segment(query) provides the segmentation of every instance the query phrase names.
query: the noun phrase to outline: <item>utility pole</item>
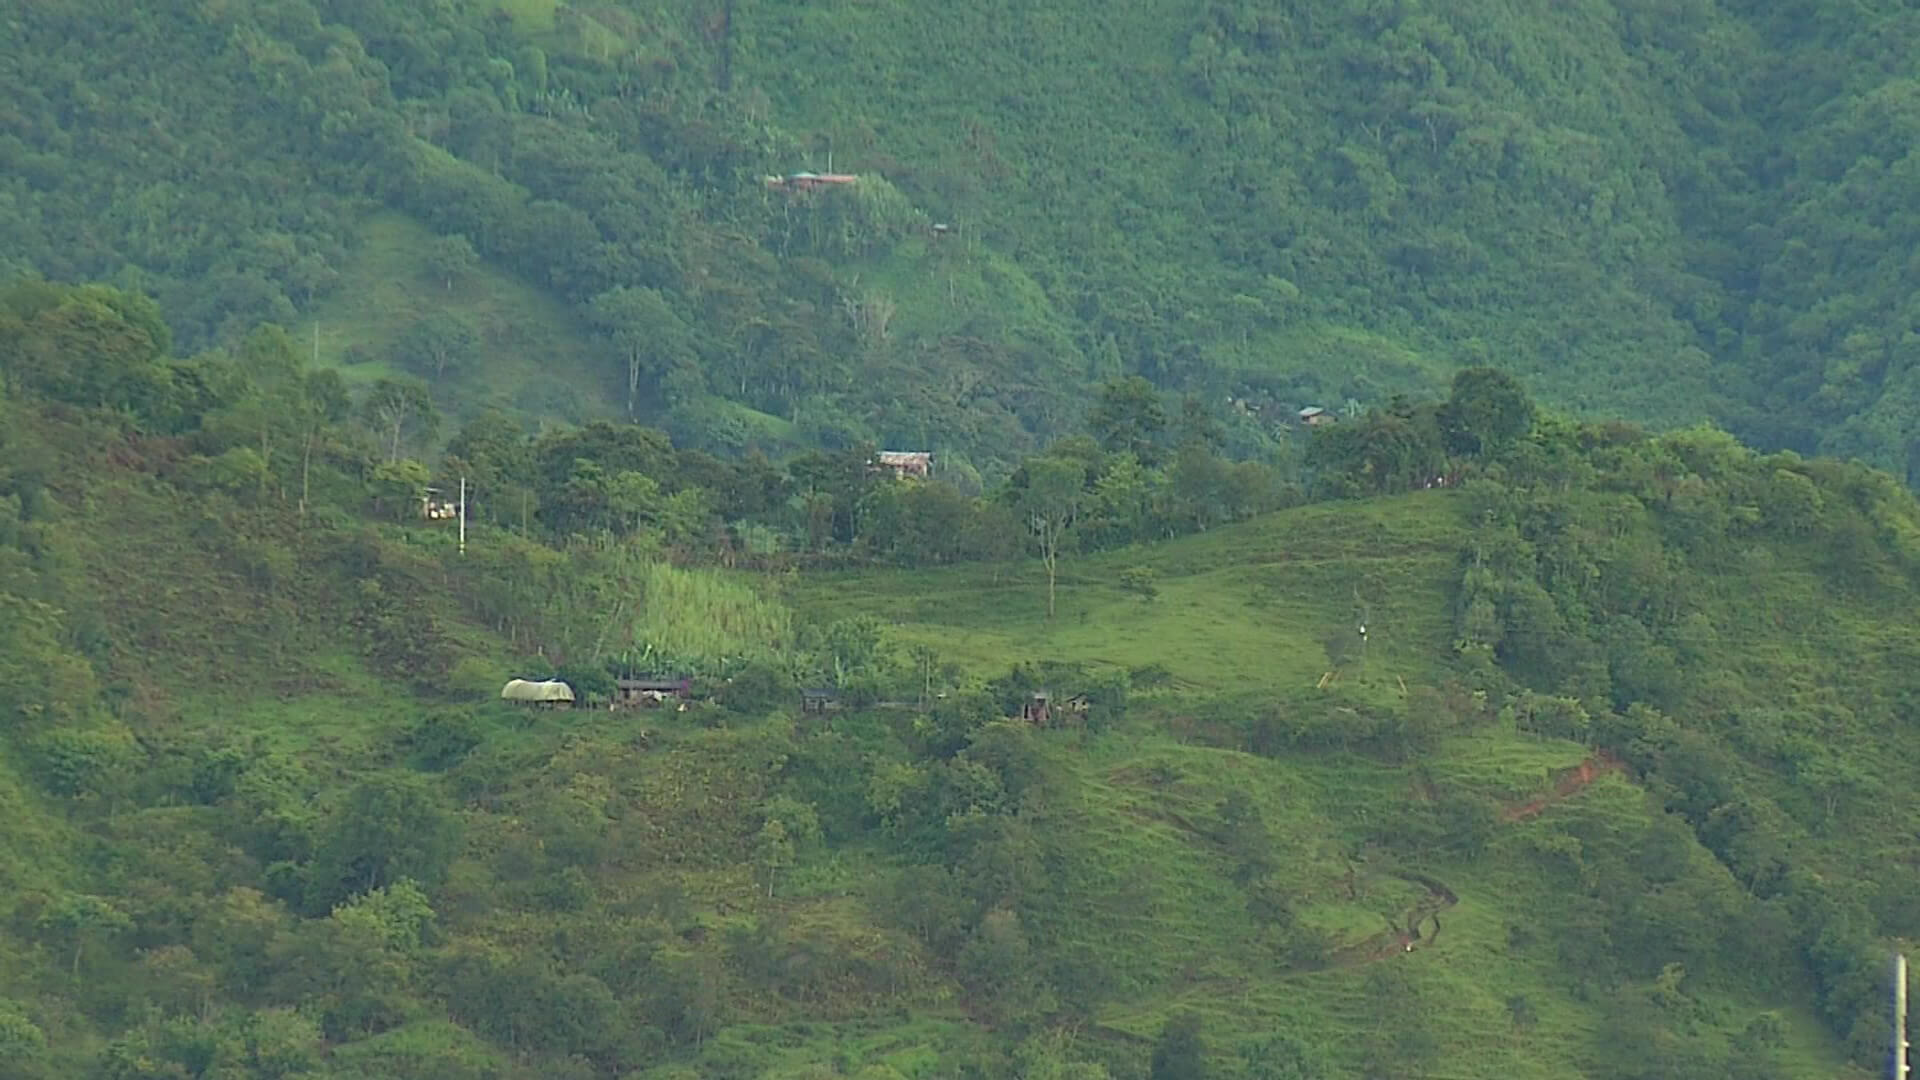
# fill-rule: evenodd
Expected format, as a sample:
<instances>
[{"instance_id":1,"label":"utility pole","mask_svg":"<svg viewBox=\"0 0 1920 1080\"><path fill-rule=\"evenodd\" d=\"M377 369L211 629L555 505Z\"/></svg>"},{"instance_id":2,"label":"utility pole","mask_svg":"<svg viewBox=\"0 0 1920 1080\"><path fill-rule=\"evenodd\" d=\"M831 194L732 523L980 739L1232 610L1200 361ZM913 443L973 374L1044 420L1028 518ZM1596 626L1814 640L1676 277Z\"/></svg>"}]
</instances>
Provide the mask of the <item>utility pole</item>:
<instances>
[{"instance_id":1,"label":"utility pole","mask_svg":"<svg viewBox=\"0 0 1920 1080\"><path fill-rule=\"evenodd\" d=\"M464 555L466 543L467 499L467 484L466 479L463 474L460 479L460 490L458 512L458 553Z\"/></svg>"},{"instance_id":2,"label":"utility pole","mask_svg":"<svg viewBox=\"0 0 1920 1080\"><path fill-rule=\"evenodd\" d=\"M1907 1080L1909 1073L1908 1055L1909 1045L1906 1032L1907 1010L1907 964L1903 952L1895 955L1894 1008L1893 1022L1894 1026L1892 1080Z\"/></svg>"}]
</instances>

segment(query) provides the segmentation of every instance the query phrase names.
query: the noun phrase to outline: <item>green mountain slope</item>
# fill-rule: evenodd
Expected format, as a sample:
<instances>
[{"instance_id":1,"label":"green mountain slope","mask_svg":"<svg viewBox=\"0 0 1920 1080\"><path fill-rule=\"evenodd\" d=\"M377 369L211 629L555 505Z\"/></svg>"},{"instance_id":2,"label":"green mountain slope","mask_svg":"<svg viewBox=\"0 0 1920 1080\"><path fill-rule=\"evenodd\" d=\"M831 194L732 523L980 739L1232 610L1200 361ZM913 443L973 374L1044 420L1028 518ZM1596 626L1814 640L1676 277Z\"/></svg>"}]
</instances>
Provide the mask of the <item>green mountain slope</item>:
<instances>
[{"instance_id":1,"label":"green mountain slope","mask_svg":"<svg viewBox=\"0 0 1920 1080\"><path fill-rule=\"evenodd\" d=\"M1664 435L1540 416L1498 373L1469 372L1444 402L1403 403L1315 435L1307 452L1316 492L1416 491L1316 501L1235 522L1190 490L1141 511L1142 533L1190 535L1129 545L1114 512L1157 482L1198 489L1259 479L1189 438L1162 472L1084 436L1061 441L989 496L872 474L862 454L728 464L626 423L523 434L497 416L462 428L454 449L487 483L460 550L451 522L421 514L425 467L391 453L386 412L344 416L331 372L302 369L299 344L269 328L226 351L171 357L157 312L126 292L21 286L0 295L0 806L0 1067L13 1076L285 1078L1011 1076L1803 1077L1865 1074L1883 1063L1888 952L1920 931L1904 754L1916 703L1920 505L1885 473L1787 454L1759 456L1711 429ZM1025 543L1013 507L1046 517L1050 498L1086 502L1049 594L1046 567L967 528ZM498 699L510 675L564 677L587 707L527 710ZM614 710L615 676L687 675L689 700ZM810 567L752 539L779 527L805 538ZM827 687L834 707L809 711L799 688ZM521 510L513 484L542 487L534 510Z\"/></svg>"},{"instance_id":2,"label":"green mountain slope","mask_svg":"<svg viewBox=\"0 0 1920 1080\"><path fill-rule=\"evenodd\" d=\"M1477 1076L1537 1068L1597 1075L1661 1075L1730 1050L1695 1021L1653 1039L1639 1060L1622 1031L1646 1002L1593 995L1625 966L1658 983L1685 970L1692 997L1662 1005L1740 1028L1756 989L1800 1036L1768 1069L1833 1068L1821 1045L1804 991L1783 991L1779 955L1740 954L1844 932L1797 922L1828 903L1795 892L1817 877L1893 924L1907 881L1903 841L1865 845L1858 836L1901 837L1897 777L1911 723L1904 592L1877 595L1875 560L1856 549L1840 561L1818 543L1764 543L1718 571L1655 569L1627 549L1649 540L1609 497L1529 538L1556 571L1568 542L1615 547L1590 559L1607 593L1636 573L1666 573L1685 621L1653 639L1616 599L1582 611L1596 628L1534 625L1547 680L1574 727L1547 718L1545 697L1512 698L1496 720L1448 675L1463 564L1496 544L1493 529L1474 535L1481 499L1435 493L1302 510L1204 537L1090 558L1069 575L1056 626L1039 619L1041 584L964 571L825 578L803 586L796 603L900 619L900 637L991 668L1039 655L1090 665L1160 666L1169 689L1135 696L1133 708L1187 748L1134 732L1076 745L1077 798L1055 832L1057 859L1086 859L1089 894L1113 896L1112 908L1067 919L1126 958L1192 958L1146 977L1146 994L1110 993L1100 1023L1151 1040L1174 1007L1194 1008L1221 1037L1242 1046L1274 1028L1317 1032L1345 1076L1375 1065L1364 1055L1399 1037L1428 1075ZM1259 923L1239 925L1188 845L1202 839L1235 851L1213 815L1233 791L1261 801L1302 924L1330 929L1346 947L1421 907L1420 891L1392 874L1423 871L1451 890L1442 938L1403 958L1386 941L1394 975L1342 968L1299 974L1245 944L1262 938ZM1884 970L1870 959L1855 975L1826 975L1827 1009L1855 1010L1836 1021L1870 1059L1884 1029L1873 995ZM1553 736L1576 734L1628 753L1627 782L1601 765L1590 788L1567 776L1584 751ZM1408 767L1339 751L1399 737L1424 746ZM1158 595L1146 601L1120 587L1120 572L1141 565L1158 570ZM1373 727L1395 702L1416 702L1407 718L1435 726L1417 735ZM1720 925L1683 930L1656 913L1681 909ZM1358 851L1363 902L1341 901ZM1858 559L1858 593L1830 574ZM1714 853L1676 842L1684 820ZM1352 635L1355 616L1371 624L1364 654ZM1508 639L1510 667L1536 646ZM1126 986L1121 961L1097 985ZM1632 701L1614 722L1586 715ZM1835 671L1846 671L1844 705L1836 697Z\"/></svg>"},{"instance_id":3,"label":"green mountain slope","mask_svg":"<svg viewBox=\"0 0 1920 1080\"><path fill-rule=\"evenodd\" d=\"M235 340L257 321L328 325L375 364L407 363L427 374L450 412L497 393L522 401L529 366L554 373L560 390L527 398L526 416L592 417L607 398L712 449L881 442L931 446L997 473L1077 422L1088 387L1113 374L1142 373L1169 389L1293 408L1435 391L1452 369L1490 360L1527 375L1554 406L1675 426L1710 417L1761 444L1860 456L1903 477L1908 469L1910 218L1898 204L1910 155L1912 20L1900 9L1589 0L1537 9L1473 2L1434 12L1406 4L911 5L898 2L440 5L300 0L128 10L99 0L58 0L15 13L0 58L0 259L60 280L112 279L160 297L190 347ZM398 211L444 236L435 265L465 244L529 294L484 275L484 309L431 312L406 298L414 283L369 278ZM830 167L862 174L855 188L788 197L762 176ZM1245 454L1271 448L1272 424L1248 422L1234 436Z\"/></svg>"},{"instance_id":4,"label":"green mountain slope","mask_svg":"<svg viewBox=\"0 0 1920 1080\"><path fill-rule=\"evenodd\" d=\"M582 332L572 313L548 296L478 262L441 268L433 260L435 234L402 215L384 214L369 218L358 235L355 251L343 267L341 288L312 312L319 362L341 366L345 377L360 385L397 374L438 372L437 404L453 415L472 415L487 406L505 407L534 419L576 423L624 415L624 388L597 362L599 346Z\"/></svg>"},{"instance_id":5,"label":"green mountain slope","mask_svg":"<svg viewBox=\"0 0 1920 1080\"><path fill-rule=\"evenodd\" d=\"M1418 14L1409 9L1300 9L1144 3L1118 13L1096 7L845 5L776 8L739 17L752 43L741 61L805 127L829 135L842 169L886 161L883 171L1047 269L1056 301L1119 341L1123 354L1168 377L1207 354L1215 367L1273 378L1323 372L1310 391L1323 398L1373 397L1402 382L1318 337L1290 342L1282 328L1304 323L1364 327L1449 359L1489 355L1554 377L1556 399L1678 422L1713 408L1706 358L1649 280L1677 273L1684 250L1673 185L1700 153L1674 118L1704 74L1621 38L1613 3L1575 4L1521 19L1495 4ZM1701 28L1684 21L1663 32L1690 42Z\"/></svg>"}]
</instances>

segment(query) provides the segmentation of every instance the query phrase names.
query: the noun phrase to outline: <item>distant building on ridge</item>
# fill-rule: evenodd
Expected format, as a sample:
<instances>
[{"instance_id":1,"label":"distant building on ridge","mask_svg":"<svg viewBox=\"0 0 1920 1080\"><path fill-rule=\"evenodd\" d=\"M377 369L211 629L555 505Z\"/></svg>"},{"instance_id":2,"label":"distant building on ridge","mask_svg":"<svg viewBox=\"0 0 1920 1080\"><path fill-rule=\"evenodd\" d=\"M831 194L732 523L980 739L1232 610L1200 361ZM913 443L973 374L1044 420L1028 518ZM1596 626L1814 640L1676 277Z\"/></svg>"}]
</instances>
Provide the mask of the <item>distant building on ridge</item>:
<instances>
[{"instance_id":1,"label":"distant building on ridge","mask_svg":"<svg viewBox=\"0 0 1920 1080\"><path fill-rule=\"evenodd\" d=\"M930 475L932 460L932 452L879 451L871 463L872 468L890 470L898 477L926 477Z\"/></svg>"},{"instance_id":2,"label":"distant building on ridge","mask_svg":"<svg viewBox=\"0 0 1920 1080\"><path fill-rule=\"evenodd\" d=\"M850 185L858 182L858 176L850 174L799 172L783 176L767 176L762 179L769 188L791 192L812 191L824 187Z\"/></svg>"}]
</instances>

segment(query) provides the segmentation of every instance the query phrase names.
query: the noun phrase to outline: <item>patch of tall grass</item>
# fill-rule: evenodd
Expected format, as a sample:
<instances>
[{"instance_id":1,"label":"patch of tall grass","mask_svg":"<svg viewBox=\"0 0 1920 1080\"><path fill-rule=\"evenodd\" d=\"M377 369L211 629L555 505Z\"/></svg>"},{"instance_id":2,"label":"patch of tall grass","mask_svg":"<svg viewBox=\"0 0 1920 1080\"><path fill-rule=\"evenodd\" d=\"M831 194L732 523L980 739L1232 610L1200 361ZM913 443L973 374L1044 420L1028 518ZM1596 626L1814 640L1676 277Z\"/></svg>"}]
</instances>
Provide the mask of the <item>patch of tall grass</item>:
<instances>
[{"instance_id":1,"label":"patch of tall grass","mask_svg":"<svg viewBox=\"0 0 1920 1080\"><path fill-rule=\"evenodd\" d=\"M792 615L784 605L757 595L747 584L709 570L679 568L663 562L647 566L642 576L642 595L631 627L634 643L706 668L741 659L778 659L793 647Z\"/></svg>"}]
</instances>

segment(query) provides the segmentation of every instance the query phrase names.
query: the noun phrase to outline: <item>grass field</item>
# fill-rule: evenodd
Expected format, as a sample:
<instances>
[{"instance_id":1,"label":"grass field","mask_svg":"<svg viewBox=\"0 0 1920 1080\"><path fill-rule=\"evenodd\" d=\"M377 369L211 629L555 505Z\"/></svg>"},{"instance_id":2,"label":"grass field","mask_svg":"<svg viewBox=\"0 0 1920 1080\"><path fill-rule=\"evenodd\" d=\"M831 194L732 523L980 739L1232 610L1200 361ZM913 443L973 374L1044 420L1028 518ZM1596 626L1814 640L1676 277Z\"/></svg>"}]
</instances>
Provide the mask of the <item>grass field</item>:
<instances>
[{"instance_id":1,"label":"grass field","mask_svg":"<svg viewBox=\"0 0 1920 1080\"><path fill-rule=\"evenodd\" d=\"M1307 508L1168 543L1061 560L1057 618L1045 619L1045 576L1037 562L1005 566L810 575L787 585L788 600L802 613L825 618L866 611L891 624L901 641L928 644L980 675L999 674L1014 662L1041 658L1131 668L1160 664L1171 670L1176 686L1192 691L1310 686L1329 670L1328 640L1358 641L1358 624L1369 621L1366 654L1341 675L1347 685L1383 688L1431 677L1434 658L1444 654L1451 637L1445 590L1464 535L1456 506L1446 494L1422 497L1423 513L1409 513L1406 500L1387 500ZM1119 586L1120 571L1137 565L1154 570L1158 595L1145 600Z\"/></svg>"},{"instance_id":2,"label":"grass field","mask_svg":"<svg viewBox=\"0 0 1920 1080\"><path fill-rule=\"evenodd\" d=\"M1122 1045L1147 1045L1175 1009L1201 1014L1211 1049L1226 1063L1235 1047L1280 1028L1314 1033L1342 1075L1359 1075L1369 1054L1412 1009L1438 1037L1430 1078L1575 1076L1590 1067L1608 1006L1577 991L1550 932L1516 945L1513 926L1554 926L1563 886L1536 846L1568 823L1627 838L1645 832L1655 812L1632 781L1608 774L1528 820L1503 823L1478 857L1443 851L1400 860L1368 843L1368 821L1422 799L1413 780L1515 806L1550 790L1549 774L1582 761L1586 748L1497 727L1449 738L1415 770L1349 754L1296 752L1272 759L1180 741L1169 726L1190 706L1225 691L1303 692L1336 667L1345 693L1385 704L1444 677L1451 636L1450 594L1466 529L1455 495L1427 494L1305 508L1165 544L1063 560L1058 618L1044 619L1044 579L1038 566L836 573L789 582L784 592L802 618L829 619L868 612L891 624L897 642L931 645L978 676L998 675L1016 661L1048 659L1130 668L1162 664L1174 674L1173 687L1139 695L1129 722L1101 736L1048 735L1051 758L1064 780L1049 819L1066 849L1056 866L1075 905L1052 913L1050 931L1107 959L1114 996L1096 1017L1095 1036ZM1263 943L1227 857L1207 833L1217 806L1233 791L1249 795L1267 823L1301 920L1329 934L1338 955L1402 922L1424 891L1394 874L1413 870L1443 881L1459 898L1431 946L1316 971L1290 970ZM1804 1001L1759 1000L1739 987L1707 983L1696 989L1698 1007L1734 1032L1760 1010L1779 1010L1789 1037L1780 1059L1790 1076L1843 1076L1845 1067ZM1336 666L1327 642L1363 617L1371 623L1366 653L1349 648ZM1147 601L1119 587L1119 571L1137 565L1154 569L1159 596ZM1523 1030L1510 1009L1523 999L1533 1016ZM1357 868L1357 896L1344 891L1347 870ZM1696 850L1695 860L1724 877L1709 855ZM1798 592L1799 577L1786 574L1783 596Z\"/></svg>"},{"instance_id":3,"label":"grass field","mask_svg":"<svg viewBox=\"0 0 1920 1080\"><path fill-rule=\"evenodd\" d=\"M454 418L494 404L533 421L581 422L620 414L624 407L624 370L586 337L574 316L557 300L525 284L508 272L483 264L448 287L428 275L423 254L435 234L405 214L382 212L364 222L357 249L343 270L340 286L317 311L318 357L322 365L338 367L350 382L362 383L395 373L388 359L395 344L419 320L441 311L459 317L475 330L479 343L476 352L432 387L439 408ZM297 328L296 339L307 345L314 341L314 326Z\"/></svg>"}]
</instances>

